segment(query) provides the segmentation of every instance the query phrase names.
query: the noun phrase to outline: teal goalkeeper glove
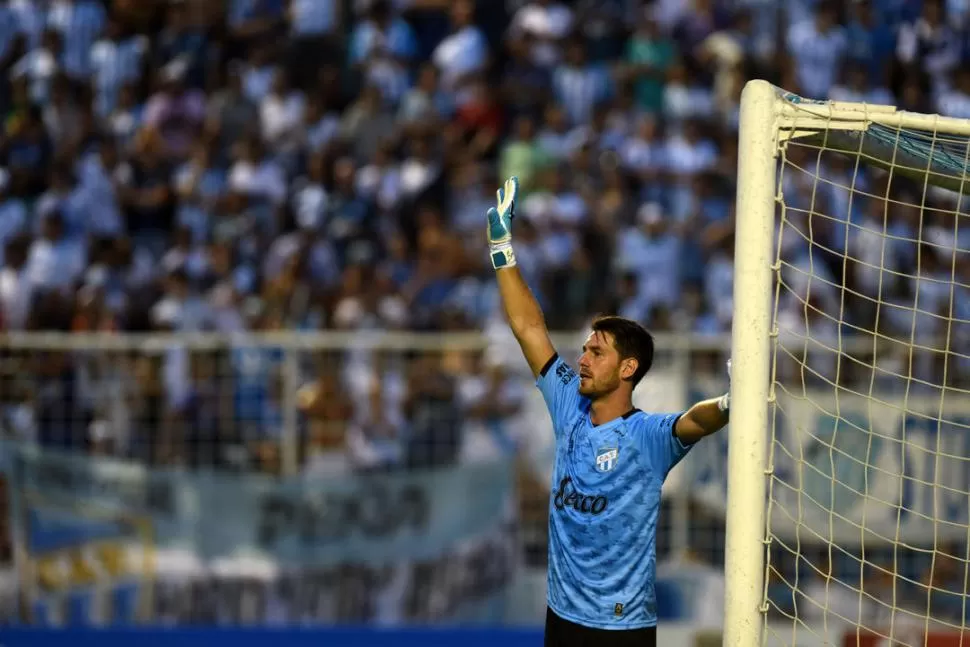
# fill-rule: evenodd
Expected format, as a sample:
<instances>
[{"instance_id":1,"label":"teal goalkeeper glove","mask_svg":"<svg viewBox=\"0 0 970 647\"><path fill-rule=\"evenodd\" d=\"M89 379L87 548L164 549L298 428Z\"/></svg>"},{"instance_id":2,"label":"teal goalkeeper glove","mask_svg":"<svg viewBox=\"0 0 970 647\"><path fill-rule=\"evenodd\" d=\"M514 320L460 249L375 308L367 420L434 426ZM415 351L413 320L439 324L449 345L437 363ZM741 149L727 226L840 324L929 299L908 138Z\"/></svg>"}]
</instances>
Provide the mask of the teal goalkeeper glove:
<instances>
[{"instance_id":1,"label":"teal goalkeeper glove","mask_svg":"<svg viewBox=\"0 0 970 647\"><path fill-rule=\"evenodd\" d=\"M719 409L723 412L729 412L730 408L730 391L731 369L731 359L727 359L727 369L729 380L729 384L728 391L718 399L717 404Z\"/></svg>"},{"instance_id":2,"label":"teal goalkeeper glove","mask_svg":"<svg viewBox=\"0 0 970 647\"><path fill-rule=\"evenodd\" d=\"M516 262L514 253L511 245L511 222L514 216L515 201L518 189L518 177L512 176L505 182L504 186L497 191L497 207L490 208L487 213L487 234L493 268L498 269L515 266Z\"/></svg>"}]
</instances>

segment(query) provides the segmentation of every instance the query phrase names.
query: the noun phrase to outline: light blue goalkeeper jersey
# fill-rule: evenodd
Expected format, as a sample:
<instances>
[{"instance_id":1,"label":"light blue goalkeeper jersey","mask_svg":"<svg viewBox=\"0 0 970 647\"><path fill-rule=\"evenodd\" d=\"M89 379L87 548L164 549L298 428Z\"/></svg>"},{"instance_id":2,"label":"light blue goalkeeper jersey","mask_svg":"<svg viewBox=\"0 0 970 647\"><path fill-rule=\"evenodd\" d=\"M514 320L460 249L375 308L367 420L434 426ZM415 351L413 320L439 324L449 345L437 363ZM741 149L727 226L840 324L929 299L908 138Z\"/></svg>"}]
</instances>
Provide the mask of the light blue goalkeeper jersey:
<instances>
[{"instance_id":1,"label":"light blue goalkeeper jersey","mask_svg":"<svg viewBox=\"0 0 970 647\"><path fill-rule=\"evenodd\" d=\"M678 414L648 414L636 409L624 416L600 425L592 425L589 415L590 401L579 394L579 376L557 355L544 368L537 381L552 418L557 443L551 491L549 533L548 605L561 618L588 627L603 629L635 629L657 625L655 588L656 536L662 484L669 470L690 451L673 433Z\"/></svg>"}]
</instances>

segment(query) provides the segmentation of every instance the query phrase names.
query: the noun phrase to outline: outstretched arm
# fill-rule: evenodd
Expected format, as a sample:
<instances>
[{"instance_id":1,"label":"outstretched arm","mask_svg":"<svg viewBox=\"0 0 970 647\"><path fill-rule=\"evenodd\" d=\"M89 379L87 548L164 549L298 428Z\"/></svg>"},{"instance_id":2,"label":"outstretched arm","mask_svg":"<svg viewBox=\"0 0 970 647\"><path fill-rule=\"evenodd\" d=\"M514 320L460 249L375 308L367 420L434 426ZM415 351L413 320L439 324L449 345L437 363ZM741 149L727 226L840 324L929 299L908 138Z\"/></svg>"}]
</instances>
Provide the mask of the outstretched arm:
<instances>
[{"instance_id":1,"label":"outstretched arm","mask_svg":"<svg viewBox=\"0 0 970 647\"><path fill-rule=\"evenodd\" d=\"M516 177L511 177L499 191L497 208L490 208L487 214L488 225L487 229L491 260L496 272L498 286L505 314L511 328L533 373L537 378L556 353L549 336L542 311L516 264L515 256L511 246L511 222L513 217L518 181Z\"/></svg>"},{"instance_id":2,"label":"outstretched arm","mask_svg":"<svg viewBox=\"0 0 970 647\"><path fill-rule=\"evenodd\" d=\"M720 398L698 402L690 407L685 413L678 418L675 429L676 436L685 444L692 444L707 436L716 432L728 423L728 411L720 409L719 404Z\"/></svg>"},{"instance_id":3,"label":"outstretched arm","mask_svg":"<svg viewBox=\"0 0 970 647\"><path fill-rule=\"evenodd\" d=\"M716 432L725 426L729 420L730 402L730 391L720 397L696 403L678 418L674 431L677 436L683 443L688 445ZM731 364L729 359L727 366L729 378Z\"/></svg>"},{"instance_id":4,"label":"outstretched arm","mask_svg":"<svg viewBox=\"0 0 970 647\"><path fill-rule=\"evenodd\" d=\"M517 267L513 266L497 270L497 281L505 313L511 329L518 342L534 376L538 377L540 372L554 355L555 351L547 331L542 312L536 300Z\"/></svg>"}]
</instances>

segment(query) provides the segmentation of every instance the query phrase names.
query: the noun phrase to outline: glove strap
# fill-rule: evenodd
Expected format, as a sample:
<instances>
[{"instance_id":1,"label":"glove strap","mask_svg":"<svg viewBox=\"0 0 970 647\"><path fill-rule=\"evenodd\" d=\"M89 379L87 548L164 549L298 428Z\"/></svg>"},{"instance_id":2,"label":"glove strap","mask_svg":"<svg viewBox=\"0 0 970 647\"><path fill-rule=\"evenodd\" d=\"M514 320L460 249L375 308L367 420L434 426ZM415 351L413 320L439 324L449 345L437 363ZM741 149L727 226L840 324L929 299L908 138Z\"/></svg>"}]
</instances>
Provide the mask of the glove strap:
<instances>
[{"instance_id":1,"label":"glove strap","mask_svg":"<svg viewBox=\"0 0 970 647\"><path fill-rule=\"evenodd\" d=\"M730 393L728 392L721 396L717 401L717 405L719 410L723 412L729 412L730 408Z\"/></svg>"},{"instance_id":2,"label":"glove strap","mask_svg":"<svg viewBox=\"0 0 970 647\"><path fill-rule=\"evenodd\" d=\"M490 256L493 267L495 270L517 266L514 252L510 243L503 243L490 247Z\"/></svg>"}]
</instances>

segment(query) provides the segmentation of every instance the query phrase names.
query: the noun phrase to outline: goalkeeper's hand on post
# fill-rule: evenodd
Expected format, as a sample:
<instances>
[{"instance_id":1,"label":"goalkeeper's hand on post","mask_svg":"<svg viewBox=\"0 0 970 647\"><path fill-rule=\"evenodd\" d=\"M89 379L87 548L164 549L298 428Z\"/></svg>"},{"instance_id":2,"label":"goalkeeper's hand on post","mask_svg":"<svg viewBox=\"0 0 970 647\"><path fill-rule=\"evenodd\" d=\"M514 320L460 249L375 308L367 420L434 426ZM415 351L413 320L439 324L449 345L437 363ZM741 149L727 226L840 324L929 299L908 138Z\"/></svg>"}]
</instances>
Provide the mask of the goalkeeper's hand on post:
<instances>
[{"instance_id":1,"label":"goalkeeper's hand on post","mask_svg":"<svg viewBox=\"0 0 970 647\"><path fill-rule=\"evenodd\" d=\"M720 411L727 413L730 409L730 391L731 369L731 359L728 359L726 364L729 381L729 383L727 392L718 399L717 404Z\"/></svg>"},{"instance_id":2,"label":"goalkeeper's hand on post","mask_svg":"<svg viewBox=\"0 0 970 647\"><path fill-rule=\"evenodd\" d=\"M511 244L511 223L514 216L515 201L518 189L518 180L517 176L511 176L497 192L497 206L490 208L487 212L487 235L492 265L495 270L516 266L516 260Z\"/></svg>"}]
</instances>

